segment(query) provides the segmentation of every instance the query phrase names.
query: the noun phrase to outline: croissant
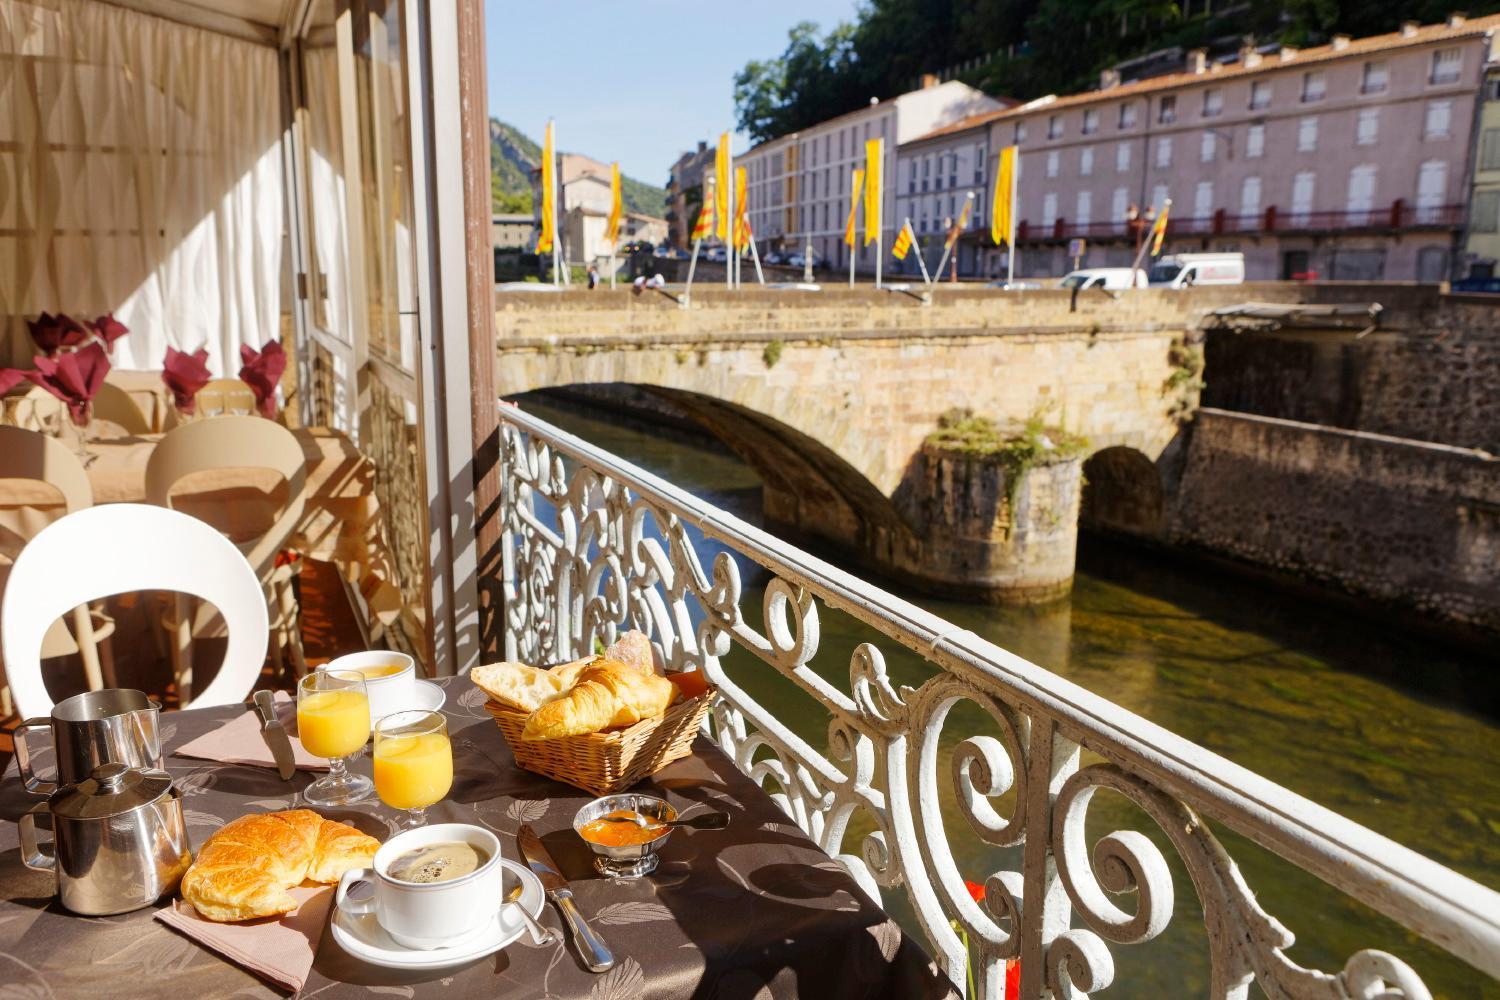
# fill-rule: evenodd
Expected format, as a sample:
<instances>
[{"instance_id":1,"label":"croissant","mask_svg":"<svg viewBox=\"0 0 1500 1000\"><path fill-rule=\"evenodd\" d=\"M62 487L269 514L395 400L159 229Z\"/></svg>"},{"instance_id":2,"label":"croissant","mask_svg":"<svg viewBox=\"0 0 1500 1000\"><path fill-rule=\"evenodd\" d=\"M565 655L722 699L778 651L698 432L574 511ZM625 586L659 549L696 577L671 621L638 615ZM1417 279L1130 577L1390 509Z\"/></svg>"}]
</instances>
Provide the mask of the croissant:
<instances>
[{"instance_id":1,"label":"croissant","mask_svg":"<svg viewBox=\"0 0 1500 1000\"><path fill-rule=\"evenodd\" d=\"M345 824L327 820L309 809L246 815L223 826L206 841L180 883L183 898L207 919L219 922L238 921L284 914L296 909L298 902L286 890L308 880L321 883L335 883L345 871L370 864L380 842Z\"/></svg>"},{"instance_id":2,"label":"croissant","mask_svg":"<svg viewBox=\"0 0 1500 1000\"><path fill-rule=\"evenodd\" d=\"M663 714L675 696L676 688L670 681L612 660L600 658L580 673L576 684L562 696L542 706L532 713L522 734L522 740L534 741L595 732L614 726L623 726Z\"/></svg>"}]
</instances>

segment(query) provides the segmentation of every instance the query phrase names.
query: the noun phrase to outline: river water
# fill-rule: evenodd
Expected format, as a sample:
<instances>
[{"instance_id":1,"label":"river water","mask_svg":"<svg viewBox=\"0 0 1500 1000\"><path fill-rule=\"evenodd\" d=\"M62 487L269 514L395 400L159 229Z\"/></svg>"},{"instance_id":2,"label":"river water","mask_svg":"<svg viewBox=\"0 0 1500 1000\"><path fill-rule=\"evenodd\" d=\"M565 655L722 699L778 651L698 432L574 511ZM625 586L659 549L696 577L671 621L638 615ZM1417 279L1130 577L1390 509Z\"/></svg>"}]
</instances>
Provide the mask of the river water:
<instances>
[{"instance_id":1,"label":"river water","mask_svg":"<svg viewBox=\"0 0 1500 1000\"><path fill-rule=\"evenodd\" d=\"M1496 657L1462 652L1311 598L1163 555L1084 538L1072 597L1039 609L996 608L938 600L873 580L910 601L1491 888L1500 888L1500 715ZM1411 963L1437 997L1500 999L1500 984L1318 880L1220 827L1214 829L1266 909L1298 937L1286 955L1300 964L1334 973L1360 948L1386 949ZM1094 996L1128 998L1202 997L1208 994L1208 950L1199 903L1185 870L1149 817L1110 792L1099 794L1089 816L1090 841L1117 828L1146 832L1166 853L1175 889L1175 916L1161 936L1140 946L1114 946L1115 983ZM525 400L526 409L754 523L760 523L759 480L749 468L725 453L548 398ZM847 691L849 656L859 642L876 641L896 682L915 684L932 674L918 658L847 616L823 609L821 645L814 666ZM817 748L826 747L828 716L821 707L758 660L739 652L725 660L732 677ZM940 762L946 835L964 877L979 882L992 871L1019 868L1018 852L984 845L956 809L947 753ZM944 747L975 734L999 735L989 718L967 702L947 718ZM760 624L764 580L742 559L745 619ZM903 891L886 891L884 905L920 938ZM872 823L856 818L842 849L855 854ZM700 538L697 547L706 567L719 547ZM1127 912L1136 907L1128 895L1115 900ZM1011 801L1000 796L995 808L1006 815Z\"/></svg>"}]
</instances>

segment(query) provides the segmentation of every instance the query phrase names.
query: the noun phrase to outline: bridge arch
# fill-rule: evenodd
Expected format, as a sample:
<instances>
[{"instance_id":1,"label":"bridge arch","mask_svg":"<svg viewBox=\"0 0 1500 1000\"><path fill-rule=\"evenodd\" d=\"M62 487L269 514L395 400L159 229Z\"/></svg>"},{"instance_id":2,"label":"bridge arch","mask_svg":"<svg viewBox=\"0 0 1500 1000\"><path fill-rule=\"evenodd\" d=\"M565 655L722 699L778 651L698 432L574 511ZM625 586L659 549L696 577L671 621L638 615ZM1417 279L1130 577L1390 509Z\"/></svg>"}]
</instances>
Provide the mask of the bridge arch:
<instances>
[{"instance_id":1,"label":"bridge arch","mask_svg":"<svg viewBox=\"0 0 1500 1000\"><path fill-rule=\"evenodd\" d=\"M1163 478L1155 462L1137 448L1121 445L1102 448L1086 460L1083 467L1084 486L1080 511L1080 524L1087 529L1148 537L1159 537L1164 525L1166 494Z\"/></svg>"}]
</instances>

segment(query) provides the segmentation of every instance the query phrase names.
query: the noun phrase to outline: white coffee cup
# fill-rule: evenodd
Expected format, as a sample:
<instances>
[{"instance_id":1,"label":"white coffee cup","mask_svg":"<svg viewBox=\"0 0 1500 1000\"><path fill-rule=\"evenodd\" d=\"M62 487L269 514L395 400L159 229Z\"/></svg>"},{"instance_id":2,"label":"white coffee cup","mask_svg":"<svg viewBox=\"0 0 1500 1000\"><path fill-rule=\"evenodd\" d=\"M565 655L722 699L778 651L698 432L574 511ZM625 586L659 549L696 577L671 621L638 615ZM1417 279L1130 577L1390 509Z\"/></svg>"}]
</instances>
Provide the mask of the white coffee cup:
<instances>
[{"instance_id":1,"label":"white coffee cup","mask_svg":"<svg viewBox=\"0 0 1500 1000\"><path fill-rule=\"evenodd\" d=\"M379 676L364 676L372 727L386 715L419 707L415 702L415 662L410 655L394 651L373 650L343 655L319 669L356 671L362 674L384 668L401 667L399 671Z\"/></svg>"},{"instance_id":2,"label":"white coffee cup","mask_svg":"<svg viewBox=\"0 0 1500 1000\"><path fill-rule=\"evenodd\" d=\"M452 946L491 923L502 907L503 873L500 842L493 833L475 825L457 823L432 825L404 832L387 841L376 853L371 867L347 871L341 878L336 893L336 907L351 915L373 914L377 922L394 941L407 948L425 950ZM465 842L488 857L476 871L449 881L422 883L405 882L388 875L390 863L414 850L444 842ZM357 899L349 898L350 889L361 883L373 886L373 895Z\"/></svg>"}]
</instances>

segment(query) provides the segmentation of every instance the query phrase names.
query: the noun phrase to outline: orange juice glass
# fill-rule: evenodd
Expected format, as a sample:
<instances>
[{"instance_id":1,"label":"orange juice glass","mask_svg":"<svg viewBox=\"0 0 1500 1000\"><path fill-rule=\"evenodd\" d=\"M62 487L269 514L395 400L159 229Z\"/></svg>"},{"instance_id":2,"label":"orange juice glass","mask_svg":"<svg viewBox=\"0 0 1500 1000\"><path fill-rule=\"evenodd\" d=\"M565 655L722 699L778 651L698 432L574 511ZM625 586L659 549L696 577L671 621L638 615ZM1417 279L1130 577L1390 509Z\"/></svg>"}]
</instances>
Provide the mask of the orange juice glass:
<instances>
[{"instance_id":1,"label":"orange juice glass","mask_svg":"<svg viewBox=\"0 0 1500 1000\"><path fill-rule=\"evenodd\" d=\"M379 797L386 805L407 811L406 828L414 828L425 824L425 808L443 799L451 788L453 776L453 758L445 719L440 713L425 711L403 711L386 716L377 723L374 734L373 762L375 785Z\"/></svg>"},{"instance_id":2,"label":"orange juice glass","mask_svg":"<svg viewBox=\"0 0 1500 1000\"><path fill-rule=\"evenodd\" d=\"M370 737L369 707L363 677L358 671L311 671L298 682L298 736L308 753L330 759L330 774L304 789L303 798L308 804L319 806L334 806L350 804L368 797L373 787L370 778L348 772L346 759L359 752Z\"/></svg>"}]
</instances>

